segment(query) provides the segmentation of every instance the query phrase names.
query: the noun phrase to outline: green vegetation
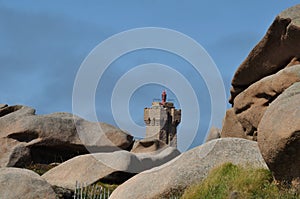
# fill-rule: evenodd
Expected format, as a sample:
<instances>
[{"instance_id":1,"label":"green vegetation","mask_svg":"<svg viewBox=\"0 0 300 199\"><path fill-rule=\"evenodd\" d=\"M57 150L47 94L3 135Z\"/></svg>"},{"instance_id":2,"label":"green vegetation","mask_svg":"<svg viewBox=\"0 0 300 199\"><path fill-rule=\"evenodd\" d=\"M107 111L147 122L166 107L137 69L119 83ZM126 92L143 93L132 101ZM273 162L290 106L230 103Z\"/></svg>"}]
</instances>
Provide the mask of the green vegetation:
<instances>
[{"instance_id":1,"label":"green vegetation","mask_svg":"<svg viewBox=\"0 0 300 199\"><path fill-rule=\"evenodd\" d=\"M299 199L300 195L290 190L280 190L274 182L271 174L268 170L264 169L258 169L246 168L239 166L234 165L230 163L227 163L223 165L214 169L210 172L208 176L202 183L192 186L186 190L181 198L184 199L237 199L281 199Z\"/></svg>"},{"instance_id":2,"label":"green vegetation","mask_svg":"<svg viewBox=\"0 0 300 199\"><path fill-rule=\"evenodd\" d=\"M98 181L95 183L93 183L97 186L100 186L104 188L109 189L111 192L116 189L119 185L115 184L109 184Z\"/></svg>"}]
</instances>

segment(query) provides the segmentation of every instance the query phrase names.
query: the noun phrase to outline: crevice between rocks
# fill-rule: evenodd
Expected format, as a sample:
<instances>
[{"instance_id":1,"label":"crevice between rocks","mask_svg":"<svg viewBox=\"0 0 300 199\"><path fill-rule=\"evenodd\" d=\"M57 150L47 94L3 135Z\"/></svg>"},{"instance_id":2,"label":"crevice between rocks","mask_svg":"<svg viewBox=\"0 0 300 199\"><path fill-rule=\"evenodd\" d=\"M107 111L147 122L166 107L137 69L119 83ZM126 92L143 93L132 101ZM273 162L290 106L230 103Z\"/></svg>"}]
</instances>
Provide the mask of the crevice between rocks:
<instances>
[{"instance_id":1,"label":"crevice between rocks","mask_svg":"<svg viewBox=\"0 0 300 199\"><path fill-rule=\"evenodd\" d=\"M54 145L46 145L39 144L30 146L29 148L30 150L30 154L32 163L46 164L57 163L61 163L74 157L79 155L88 154L89 152L84 146L60 142L62 143L57 143Z\"/></svg>"},{"instance_id":2,"label":"crevice between rocks","mask_svg":"<svg viewBox=\"0 0 300 199\"><path fill-rule=\"evenodd\" d=\"M20 132L11 134L6 137L16 140L20 142L25 142L27 143L33 140L38 138L39 137L38 133L30 131L23 131L25 132Z\"/></svg>"},{"instance_id":3,"label":"crevice between rocks","mask_svg":"<svg viewBox=\"0 0 300 199\"><path fill-rule=\"evenodd\" d=\"M253 103L248 103L248 104L244 106L241 108L235 110L235 114L239 114L249 109Z\"/></svg>"},{"instance_id":4,"label":"crevice between rocks","mask_svg":"<svg viewBox=\"0 0 300 199\"><path fill-rule=\"evenodd\" d=\"M263 105L264 106L269 106L269 104L273 102L280 94L281 93L277 93L274 95L273 96L266 93L259 93L254 96L258 98L263 98L267 100Z\"/></svg>"},{"instance_id":5,"label":"crevice between rocks","mask_svg":"<svg viewBox=\"0 0 300 199\"><path fill-rule=\"evenodd\" d=\"M9 114L19 110L23 107L21 105L17 105L15 106L9 106L1 109L0 112L0 117L2 117Z\"/></svg>"}]
</instances>

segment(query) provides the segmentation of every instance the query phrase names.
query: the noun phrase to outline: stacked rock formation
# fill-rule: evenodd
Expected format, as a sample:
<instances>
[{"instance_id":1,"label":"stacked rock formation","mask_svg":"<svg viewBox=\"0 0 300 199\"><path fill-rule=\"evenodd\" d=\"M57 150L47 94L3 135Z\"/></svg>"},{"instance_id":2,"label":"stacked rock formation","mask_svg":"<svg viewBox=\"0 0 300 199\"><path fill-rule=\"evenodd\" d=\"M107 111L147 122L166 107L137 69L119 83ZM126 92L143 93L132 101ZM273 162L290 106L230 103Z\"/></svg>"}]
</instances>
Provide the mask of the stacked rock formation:
<instances>
[{"instance_id":1,"label":"stacked rock formation","mask_svg":"<svg viewBox=\"0 0 300 199\"><path fill-rule=\"evenodd\" d=\"M264 37L255 47L250 53L246 59L238 68L232 80L232 85L230 103L232 104L232 108L228 110L225 116L221 133L221 137L238 137L253 140L257 140L263 156L267 164L278 181L289 184L300 184L300 116L299 95L300 89L299 85L300 79L300 5L297 5L284 11L278 15Z\"/></svg>"}]
</instances>

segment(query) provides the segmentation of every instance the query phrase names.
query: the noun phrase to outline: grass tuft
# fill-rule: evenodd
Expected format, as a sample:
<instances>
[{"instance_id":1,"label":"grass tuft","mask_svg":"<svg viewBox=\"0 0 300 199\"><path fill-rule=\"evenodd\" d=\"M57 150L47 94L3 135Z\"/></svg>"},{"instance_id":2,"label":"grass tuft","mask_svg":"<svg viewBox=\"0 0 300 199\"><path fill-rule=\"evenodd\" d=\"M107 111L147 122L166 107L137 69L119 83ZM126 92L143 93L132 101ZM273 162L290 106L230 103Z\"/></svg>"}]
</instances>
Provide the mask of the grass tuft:
<instances>
[{"instance_id":1,"label":"grass tuft","mask_svg":"<svg viewBox=\"0 0 300 199\"><path fill-rule=\"evenodd\" d=\"M269 171L265 169L261 169L245 168L241 166L237 166L230 163L227 163L216 168L211 171L206 179L201 183L190 187L186 190L181 198L184 199L237 199L259 199L299 199L300 195L290 190L280 190L273 181L272 175Z\"/></svg>"}]
</instances>

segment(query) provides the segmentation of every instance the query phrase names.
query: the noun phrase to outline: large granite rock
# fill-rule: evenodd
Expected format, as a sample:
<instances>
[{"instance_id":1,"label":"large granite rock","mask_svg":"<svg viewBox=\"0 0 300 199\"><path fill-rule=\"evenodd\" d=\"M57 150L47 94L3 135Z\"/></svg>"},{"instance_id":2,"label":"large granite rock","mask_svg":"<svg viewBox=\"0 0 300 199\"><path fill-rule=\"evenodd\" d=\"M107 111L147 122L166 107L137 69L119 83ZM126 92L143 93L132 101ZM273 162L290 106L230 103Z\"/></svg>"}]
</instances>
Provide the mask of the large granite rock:
<instances>
[{"instance_id":1,"label":"large granite rock","mask_svg":"<svg viewBox=\"0 0 300 199\"><path fill-rule=\"evenodd\" d=\"M55 199L56 195L54 191L48 183L37 174L32 171L24 169L14 168L0 168L0 198L7 199L15 199L19 198L26 199Z\"/></svg>"},{"instance_id":2,"label":"large granite rock","mask_svg":"<svg viewBox=\"0 0 300 199\"><path fill-rule=\"evenodd\" d=\"M252 138L251 137L247 137L245 133L243 132L245 131L243 127L239 121L234 109L235 108L231 108L226 111L225 117L223 121L223 124L221 132L221 138L230 137L242 138L252 140Z\"/></svg>"},{"instance_id":3,"label":"large granite rock","mask_svg":"<svg viewBox=\"0 0 300 199\"><path fill-rule=\"evenodd\" d=\"M262 155L273 174L276 180L285 183L290 183L296 180L300 185L300 82L294 84L283 92L269 107L265 113L258 127L258 142Z\"/></svg>"},{"instance_id":4,"label":"large granite rock","mask_svg":"<svg viewBox=\"0 0 300 199\"><path fill-rule=\"evenodd\" d=\"M234 100L237 95L250 86L250 85L266 76L273 74L282 69L288 65L292 65L294 63L299 63L296 58L300 58L300 4L281 12L283 13L278 15L268 30L264 37L255 47L250 53L246 59L239 67L234 76L232 81L232 85L230 103L234 104Z\"/></svg>"},{"instance_id":5,"label":"large granite rock","mask_svg":"<svg viewBox=\"0 0 300 199\"><path fill-rule=\"evenodd\" d=\"M34 163L44 163L48 164L54 162L61 162L81 154L85 154L89 151L98 152L104 152L130 148L133 142L132 136L108 124L102 123L89 122L83 119L68 113L55 113L47 115L35 115L35 110L29 107L18 105L16 106L8 106L0 109L0 167L9 166L15 166L22 167L27 164Z\"/></svg>"},{"instance_id":6,"label":"large granite rock","mask_svg":"<svg viewBox=\"0 0 300 199\"><path fill-rule=\"evenodd\" d=\"M256 140L257 128L260 122L263 115L267 109L270 103L275 99L286 89L294 83L300 81L300 65L294 65L287 68L281 70L275 74L266 77L256 82L250 86L238 95L234 100L233 112L227 112L224 122L224 126L222 130L222 137L241 137Z\"/></svg>"},{"instance_id":7,"label":"large granite rock","mask_svg":"<svg viewBox=\"0 0 300 199\"><path fill-rule=\"evenodd\" d=\"M258 168L266 168L266 165L260 153L256 142L237 138L222 138L220 139L215 139L189 151L182 154L173 160L159 167L138 174L121 185L112 193L110 199L122 199L135 198L152 199L161 197L162 198L168 193L172 192L172 190L181 190L204 179L212 168L227 162L232 162L233 164L246 165Z\"/></svg>"},{"instance_id":8,"label":"large granite rock","mask_svg":"<svg viewBox=\"0 0 300 199\"><path fill-rule=\"evenodd\" d=\"M154 152L158 151L163 150L167 147L169 147L168 145L161 141L157 139L146 138L141 140L136 140L131 150L131 152L136 153L145 153Z\"/></svg>"},{"instance_id":9,"label":"large granite rock","mask_svg":"<svg viewBox=\"0 0 300 199\"><path fill-rule=\"evenodd\" d=\"M161 165L171 160L180 154L177 149L170 147L166 147L166 148L157 152L147 153L133 153L125 151L118 151L110 153L100 153L77 156L46 172L42 177L52 185L69 189L74 188L76 181L88 185L98 181L120 184L136 174L148 169Z\"/></svg>"}]
</instances>

